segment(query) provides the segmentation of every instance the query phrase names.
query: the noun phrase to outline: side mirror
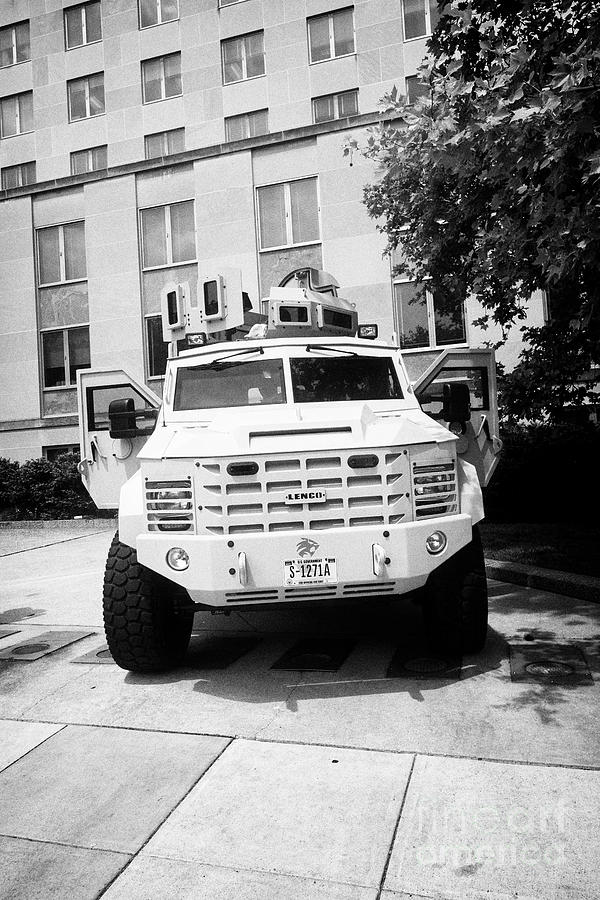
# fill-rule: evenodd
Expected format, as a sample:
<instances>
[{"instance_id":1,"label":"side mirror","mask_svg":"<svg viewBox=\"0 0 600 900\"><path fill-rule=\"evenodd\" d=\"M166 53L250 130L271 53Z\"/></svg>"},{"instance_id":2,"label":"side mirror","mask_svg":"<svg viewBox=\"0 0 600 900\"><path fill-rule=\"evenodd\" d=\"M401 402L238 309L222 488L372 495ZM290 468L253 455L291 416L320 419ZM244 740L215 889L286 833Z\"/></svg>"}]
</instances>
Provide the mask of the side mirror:
<instances>
[{"instance_id":1,"label":"side mirror","mask_svg":"<svg viewBox=\"0 0 600 900\"><path fill-rule=\"evenodd\" d=\"M461 383L445 383L443 386L443 419L447 422L458 422L464 425L470 418L471 413L470 400L470 393L468 385Z\"/></svg>"},{"instance_id":2,"label":"side mirror","mask_svg":"<svg viewBox=\"0 0 600 900\"><path fill-rule=\"evenodd\" d=\"M157 410L153 409L136 410L133 398L113 399L109 404L109 434L112 439L132 438L142 435L151 434L157 415ZM150 427L140 428L137 424L137 417L143 417L152 423Z\"/></svg>"}]
</instances>

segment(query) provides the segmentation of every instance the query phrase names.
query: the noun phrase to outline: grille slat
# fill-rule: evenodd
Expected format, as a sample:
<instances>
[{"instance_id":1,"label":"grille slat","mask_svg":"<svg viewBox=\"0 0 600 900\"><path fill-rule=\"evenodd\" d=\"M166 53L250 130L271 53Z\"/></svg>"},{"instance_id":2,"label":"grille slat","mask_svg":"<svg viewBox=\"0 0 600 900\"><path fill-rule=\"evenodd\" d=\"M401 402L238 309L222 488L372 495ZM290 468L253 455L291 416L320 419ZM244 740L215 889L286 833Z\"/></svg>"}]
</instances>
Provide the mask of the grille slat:
<instances>
[{"instance_id":1,"label":"grille slat","mask_svg":"<svg viewBox=\"0 0 600 900\"><path fill-rule=\"evenodd\" d=\"M364 473L349 465L350 458L356 455L356 450L343 450L282 454L272 458L264 454L254 454L250 460L258 466L257 474L232 478L226 474L229 464L249 461L243 457L236 457L203 460L196 474L197 480L195 498L198 505L198 533L215 533L215 519L219 517L225 534L249 530L257 532L291 532L371 525L391 524L395 521L409 521L414 517L408 491L409 457L405 451L387 453L385 448L364 448L363 452L377 459L377 464ZM285 493L306 490L323 490L328 495L324 501L290 505L285 502ZM400 484L407 487L401 492Z\"/></svg>"}]
</instances>

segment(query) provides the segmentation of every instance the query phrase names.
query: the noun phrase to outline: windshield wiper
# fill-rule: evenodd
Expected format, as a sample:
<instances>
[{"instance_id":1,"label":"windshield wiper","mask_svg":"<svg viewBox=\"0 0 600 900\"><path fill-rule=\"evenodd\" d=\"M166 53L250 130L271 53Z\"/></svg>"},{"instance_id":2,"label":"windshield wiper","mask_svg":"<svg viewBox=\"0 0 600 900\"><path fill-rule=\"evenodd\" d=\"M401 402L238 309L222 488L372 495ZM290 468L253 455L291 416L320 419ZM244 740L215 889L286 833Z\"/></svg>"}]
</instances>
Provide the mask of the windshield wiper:
<instances>
[{"instance_id":1,"label":"windshield wiper","mask_svg":"<svg viewBox=\"0 0 600 900\"><path fill-rule=\"evenodd\" d=\"M345 350L336 346L326 345L325 344L313 345L308 344L305 348L307 352L310 352L322 350L340 353L339 354L356 357L360 355L353 351Z\"/></svg>"},{"instance_id":2,"label":"windshield wiper","mask_svg":"<svg viewBox=\"0 0 600 900\"><path fill-rule=\"evenodd\" d=\"M202 364L201 368L219 368L223 365L227 364L229 360L233 359L237 357L255 353L262 355L264 354L264 348L260 347L253 347L242 350L236 352L212 361L209 363Z\"/></svg>"}]
</instances>

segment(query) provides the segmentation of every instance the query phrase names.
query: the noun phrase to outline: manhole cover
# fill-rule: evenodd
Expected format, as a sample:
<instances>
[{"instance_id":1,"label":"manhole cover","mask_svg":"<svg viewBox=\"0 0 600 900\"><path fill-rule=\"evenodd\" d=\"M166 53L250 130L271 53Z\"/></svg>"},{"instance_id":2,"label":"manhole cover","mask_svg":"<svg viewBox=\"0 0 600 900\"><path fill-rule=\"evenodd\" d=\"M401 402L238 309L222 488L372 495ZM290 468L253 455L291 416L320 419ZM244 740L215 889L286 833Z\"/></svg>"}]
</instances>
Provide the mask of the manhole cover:
<instances>
[{"instance_id":1,"label":"manhole cover","mask_svg":"<svg viewBox=\"0 0 600 900\"><path fill-rule=\"evenodd\" d=\"M301 639L270 667L274 669L282 669L292 671L337 671L350 653L354 647L354 641L334 638Z\"/></svg>"},{"instance_id":2,"label":"manhole cover","mask_svg":"<svg viewBox=\"0 0 600 900\"><path fill-rule=\"evenodd\" d=\"M402 645L397 648L389 664L386 674L386 678L394 678L415 680L420 679L424 680L431 679L458 680L461 674L462 662L461 657L443 657L431 655L431 649L425 644L411 645Z\"/></svg>"},{"instance_id":3,"label":"manhole cover","mask_svg":"<svg viewBox=\"0 0 600 900\"><path fill-rule=\"evenodd\" d=\"M579 647L566 644L564 645L540 642L534 643L510 644L510 672L512 682L525 682L541 685L577 685L594 684L586 658Z\"/></svg>"},{"instance_id":4,"label":"manhole cover","mask_svg":"<svg viewBox=\"0 0 600 900\"><path fill-rule=\"evenodd\" d=\"M538 662L533 662L525 665L525 671L530 674L545 677L559 677L573 674L575 670L574 667L568 664L550 660L542 660Z\"/></svg>"},{"instance_id":5,"label":"manhole cover","mask_svg":"<svg viewBox=\"0 0 600 900\"><path fill-rule=\"evenodd\" d=\"M403 667L409 672L417 674L431 674L443 672L448 669L448 664L446 660L432 657L419 657L403 661Z\"/></svg>"},{"instance_id":6,"label":"manhole cover","mask_svg":"<svg viewBox=\"0 0 600 900\"><path fill-rule=\"evenodd\" d=\"M48 643L32 643L30 644L25 644L14 647L11 651L12 655L27 655L35 653L42 653L48 650L50 646Z\"/></svg>"}]
</instances>

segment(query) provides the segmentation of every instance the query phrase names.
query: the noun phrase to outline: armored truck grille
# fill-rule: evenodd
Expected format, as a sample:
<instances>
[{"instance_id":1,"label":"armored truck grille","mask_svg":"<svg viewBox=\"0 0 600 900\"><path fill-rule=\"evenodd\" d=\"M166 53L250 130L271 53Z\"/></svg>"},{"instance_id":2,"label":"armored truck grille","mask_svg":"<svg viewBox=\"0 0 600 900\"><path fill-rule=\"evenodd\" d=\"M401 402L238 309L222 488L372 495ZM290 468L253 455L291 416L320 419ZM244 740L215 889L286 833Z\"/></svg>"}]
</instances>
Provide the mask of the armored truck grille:
<instances>
[{"instance_id":1,"label":"armored truck grille","mask_svg":"<svg viewBox=\"0 0 600 900\"><path fill-rule=\"evenodd\" d=\"M345 527L395 524L412 519L411 492L408 456L405 450L377 449L318 451L300 454L284 454L274 457L259 455L253 457L201 460L195 486L195 500L197 508L197 529L200 534L230 534L317 530ZM286 494L305 491L325 492L326 499L316 502L286 503ZM253 475L232 475L226 470L235 471L237 463L247 464L253 462L257 468Z\"/></svg>"},{"instance_id":2,"label":"armored truck grille","mask_svg":"<svg viewBox=\"0 0 600 900\"><path fill-rule=\"evenodd\" d=\"M414 463L412 473L415 508L415 516L417 520L456 513L458 509L455 462L451 461L443 463Z\"/></svg>"},{"instance_id":3,"label":"armored truck grille","mask_svg":"<svg viewBox=\"0 0 600 900\"><path fill-rule=\"evenodd\" d=\"M145 501L148 530L152 532L192 532L194 528L194 520L193 499L191 478L169 481L145 481Z\"/></svg>"}]
</instances>

